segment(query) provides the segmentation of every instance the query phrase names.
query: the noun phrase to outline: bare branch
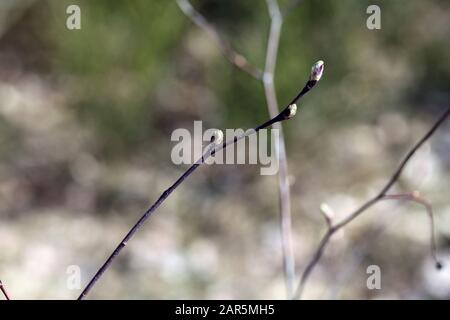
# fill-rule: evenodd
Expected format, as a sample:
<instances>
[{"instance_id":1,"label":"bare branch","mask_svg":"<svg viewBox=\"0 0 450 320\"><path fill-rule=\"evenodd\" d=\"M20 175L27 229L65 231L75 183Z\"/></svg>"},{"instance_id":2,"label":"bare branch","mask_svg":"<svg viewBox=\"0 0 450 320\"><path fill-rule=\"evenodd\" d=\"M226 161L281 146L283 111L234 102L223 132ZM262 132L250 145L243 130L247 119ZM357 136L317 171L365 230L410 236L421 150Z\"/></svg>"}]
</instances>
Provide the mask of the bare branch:
<instances>
[{"instance_id":1,"label":"bare branch","mask_svg":"<svg viewBox=\"0 0 450 320\"><path fill-rule=\"evenodd\" d=\"M279 112L278 103L274 83L274 77L277 59L281 29L283 21L283 16L276 0L266 0L269 14L271 20L266 52L266 58L264 72L248 64L247 60L241 55L236 53L218 32L214 29L210 23L194 9L188 0L177 0L178 5L187 16L198 26L207 32L230 62L242 70L250 74L255 78L262 81L266 98L268 110L271 117L275 117ZM290 186L288 176L288 169L285 142L281 124L276 122L273 127L279 130L279 138L274 145L274 150L279 164L278 185L279 183L280 228L282 247L283 267L286 284L287 296L292 297L294 288L295 274L295 262L291 231L292 227L291 216ZM244 65L235 62L244 61Z\"/></svg>"},{"instance_id":2,"label":"bare branch","mask_svg":"<svg viewBox=\"0 0 450 320\"><path fill-rule=\"evenodd\" d=\"M434 261L435 261L435 265L437 269L442 269L442 264L439 260L437 256L437 243L435 235L435 230L434 215L433 211L432 206L426 199L422 197L418 191L415 191L411 193L401 194L395 194L387 195L383 196L380 200L403 200L417 203L423 206L425 209L429 218L430 224L430 243L431 255Z\"/></svg>"},{"instance_id":3,"label":"bare branch","mask_svg":"<svg viewBox=\"0 0 450 320\"><path fill-rule=\"evenodd\" d=\"M384 198L392 186L398 179L407 163L415 153L434 133L450 115L450 107L448 107L446 111L442 114L430 129L410 150L403 159L386 184L380 191L378 194L366 202L359 208L357 209L341 222L328 229L321 240L314 254L306 266L306 267L301 276L294 298L297 299L301 298L302 293L307 280L315 266L316 266L323 254L326 247L334 233L344 227L372 206ZM438 264L436 265L438 268L442 266Z\"/></svg>"},{"instance_id":4,"label":"bare branch","mask_svg":"<svg viewBox=\"0 0 450 320\"><path fill-rule=\"evenodd\" d=\"M120 253L137 231L142 227L145 222L160 206L181 183L197 169L200 165L204 163L206 159L213 155L217 152L233 144L249 135L251 133L247 133L218 145L214 141L207 147L207 151L203 155L203 156L192 165L167 189L159 197L145 212L131 229L96 273L77 299L83 300L108 268L114 260ZM249 131L253 134L278 122L287 120L293 117L297 110L296 102L300 99L315 86L318 81L310 78L303 88L279 114Z\"/></svg>"},{"instance_id":5,"label":"bare branch","mask_svg":"<svg viewBox=\"0 0 450 320\"><path fill-rule=\"evenodd\" d=\"M331 207L326 203L322 203L320 206L320 210L329 229L332 228L333 219L335 215L335 214Z\"/></svg>"},{"instance_id":6,"label":"bare branch","mask_svg":"<svg viewBox=\"0 0 450 320\"><path fill-rule=\"evenodd\" d=\"M291 231L292 233L290 190L288 175L288 168L285 143L281 122L272 126L279 131L279 139L275 141L274 149L279 165L278 181L279 179L280 216L280 220L282 251L284 275L286 284L287 296L291 298L294 290L295 272L295 262ZM281 29L283 21L281 13L278 4L276 0L267 0L267 6L271 20L266 53L266 59L263 79L263 84L269 113L271 117L275 116L279 111L278 103L274 83L274 79Z\"/></svg>"},{"instance_id":7,"label":"bare branch","mask_svg":"<svg viewBox=\"0 0 450 320\"><path fill-rule=\"evenodd\" d=\"M175 0L180 8L187 17L200 28L204 30L213 40L226 58L231 63L238 68L255 78L261 80L263 75L262 71L258 68L254 66L248 61L246 57L234 50L231 46L211 24L197 11L193 7L188 0Z\"/></svg>"},{"instance_id":8,"label":"bare branch","mask_svg":"<svg viewBox=\"0 0 450 320\"><path fill-rule=\"evenodd\" d=\"M1 280L0 281L0 290L3 294L6 300L10 300L10 295L9 297L8 293Z\"/></svg>"},{"instance_id":9,"label":"bare branch","mask_svg":"<svg viewBox=\"0 0 450 320\"><path fill-rule=\"evenodd\" d=\"M282 24L283 20L278 4L276 0L266 0L271 21L268 41L266 55L266 62L264 72L264 82L273 83L273 77L275 72L279 42Z\"/></svg>"}]
</instances>

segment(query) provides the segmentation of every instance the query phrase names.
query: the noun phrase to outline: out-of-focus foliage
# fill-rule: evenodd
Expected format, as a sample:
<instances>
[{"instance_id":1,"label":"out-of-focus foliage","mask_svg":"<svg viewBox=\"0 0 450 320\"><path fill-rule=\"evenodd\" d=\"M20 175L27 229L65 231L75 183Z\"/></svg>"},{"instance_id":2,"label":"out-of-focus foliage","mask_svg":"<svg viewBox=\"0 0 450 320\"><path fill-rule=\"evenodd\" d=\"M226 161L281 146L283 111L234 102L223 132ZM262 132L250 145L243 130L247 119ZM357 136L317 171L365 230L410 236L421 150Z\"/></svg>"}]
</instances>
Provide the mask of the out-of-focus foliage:
<instances>
[{"instance_id":1,"label":"out-of-focus foliage","mask_svg":"<svg viewBox=\"0 0 450 320\"><path fill-rule=\"evenodd\" d=\"M184 167L172 165L170 133L178 127L192 129L193 120L204 120L204 128L248 128L268 118L262 84L231 66L204 31L195 26L180 10L174 1L140 0L27 0L2 0L0 10L0 277L18 298L69 298L78 294L65 288L67 265L80 265L84 284L149 203L183 171ZM378 188L404 153L448 104L450 79L449 2L416 0L376 1L381 9L381 30L368 30L366 9L373 1L349 0L306 0L291 8L289 0L280 1L280 8L287 8L282 31L275 80L280 106L288 102L306 82L311 65L319 59L325 60L325 73L319 85L302 101L297 116L285 124L292 191L295 252L300 271L325 227L317 210L322 201L327 201L342 217ZM188 179L133 241L91 295L100 298L284 298L278 226L277 178L261 176L256 166L207 166ZM423 209L412 205L381 204L349 228L332 245L311 281L307 297L371 298L449 298L448 270L436 275L428 263L428 227ZM438 231L443 256L450 260L448 246L450 235L450 128L447 123L413 160L398 186L397 191L423 190L438 216ZM256 65L263 68L270 20L265 0L239 1L201 0L191 2L235 48ZM383 290L376 292L366 290L366 266L377 263L383 269ZM81 6L82 30L66 29L66 7L71 4Z\"/></svg>"}]
</instances>

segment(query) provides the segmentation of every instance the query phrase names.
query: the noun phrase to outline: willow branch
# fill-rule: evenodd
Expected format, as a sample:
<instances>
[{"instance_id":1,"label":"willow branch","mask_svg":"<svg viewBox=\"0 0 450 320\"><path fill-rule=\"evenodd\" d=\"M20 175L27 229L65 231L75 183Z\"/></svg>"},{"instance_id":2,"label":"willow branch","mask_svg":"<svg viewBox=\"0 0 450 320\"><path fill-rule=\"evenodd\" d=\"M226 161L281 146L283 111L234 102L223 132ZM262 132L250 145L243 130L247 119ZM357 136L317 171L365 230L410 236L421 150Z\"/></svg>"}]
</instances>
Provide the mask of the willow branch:
<instances>
[{"instance_id":1,"label":"willow branch","mask_svg":"<svg viewBox=\"0 0 450 320\"><path fill-rule=\"evenodd\" d=\"M320 78L323 70L323 62L321 61L314 65L309 79L303 88L279 114L265 122L255 127L251 130L247 130L247 133L238 137L222 143L220 140L214 141L209 145L204 155L192 165L167 189L159 197L145 212L141 217L129 231L89 282L78 298L80 300L84 299L89 292L110 266L134 235L143 225L146 221L177 188L180 184L196 170L205 160L219 151L233 144L251 134L253 134L276 123L290 119L296 114L297 108L296 103L308 92L313 88Z\"/></svg>"},{"instance_id":2,"label":"willow branch","mask_svg":"<svg viewBox=\"0 0 450 320\"><path fill-rule=\"evenodd\" d=\"M1 280L0 281L0 290L3 294L6 300L10 300L10 295L9 297L8 293Z\"/></svg>"},{"instance_id":3,"label":"willow branch","mask_svg":"<svg viewBox=\"0 0 450 320\"><path fill-rule=\"evenodd\" d=\"M297 299L301 298L302 293L304 289L307 280L314 268L320 260L326 247L334 233L344 227L368 209L385 197L393 185L399 178L405 166L418 149L429 139L448 117L450 114L450 107L448 107L446 111L442 114L430 129L410 150L403 159L386 184L379 192L379 193L365 203L353 212L346 218L337 224L330 226L322 238L315 252L303 272L300 279L294 298Z\"/></svg>"},{"instance_id":4,"label":"willow branch","mask_svg":"<svg viewBox=\"0 0 450 320\"><path fill-rule=\"evenodd\" d=\"M263 75L262 71L258 68L253 65L248 61L246 57L234 50L231 46L213 26L197 11L193 7L188 0L175 0L180 8L187 17L200 28L204 30L213 40L222 53L231 64L245 72L255 78L261 80Z\"/></svg>"},{"instance_id":5,"label":"willow branch","mask_svg":"<svg viewBox=\"0 0 450 320\"><path fill-rule=\"evenodd\" d=\"M236 55L229 45L204 17L199 14L192 6L188 0L177 0L178 4L184 13L198 26L208 33L231 63L248 73L258 80L262 81L266 98L268 111L270 116L274 117L278 114L279 110L274 83L274 79L281 29L283 21L283 16L276 0L266 0L271 22L267 45L265 66L263 72L256 68L252 68L249 73L249 67L243 68L240 64L236 64ZM279 164L278 185L280 213L280 229L282 248L283 269L288 297L292 297L294 287L295 275L295 262L292 241L290 187L288 177L288 169L285 142L281 124L276 122L273 127L278 130L280 136L279 140L275 141L274 148L276 158ZM241 55L239 61L248 61Z\"/></svg>"}]
</instances>

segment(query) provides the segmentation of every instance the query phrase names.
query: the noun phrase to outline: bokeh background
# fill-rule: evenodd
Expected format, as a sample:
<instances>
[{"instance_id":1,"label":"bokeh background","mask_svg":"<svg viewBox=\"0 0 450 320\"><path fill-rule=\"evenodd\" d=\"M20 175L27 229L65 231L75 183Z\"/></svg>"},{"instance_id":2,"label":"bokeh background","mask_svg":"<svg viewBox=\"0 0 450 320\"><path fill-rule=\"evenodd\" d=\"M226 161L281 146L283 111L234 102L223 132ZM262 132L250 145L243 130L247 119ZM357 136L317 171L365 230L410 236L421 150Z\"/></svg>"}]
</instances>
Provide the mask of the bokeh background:
<instances>
[{"instance_id":1,"label":"bokeh background","mask_svg":"<svg viewBox=\"0 0 450 320\"><path fill-rule=\"evenodd\" d=\"M268 118L262 84L230 65L204 31L195 26L172 1L2 0L0 4L0 277L14 299L73 299L81 292L66 287L68 265L79 265L84 286L108 255L151 202L187 168L171 163L171 132L178 128L192 128L194 120L204 120L204 128L248 128ZM326 65L322 81L303 101L296 117L284 125L292 190L293 234L298 272L302 270L326 228L318 208L323 201L334 209L339 220L381 188L403 155L449 105L450 63L450 3L446 1L399 0L395 1L329 0L306 0L290 9L284 20L275 80L280 105L287 103L304 83L313 63L322 58ZM237 298L286 298L282 272L276 176L260 176L258 165L219 165L202 167L179 188L138 233L89 296L98 299ZM450 299L450 121L446 122L409 164L395 188L397 192L419 191L435 208L439 253L447 268L436 272L430 259L428 219L423 208L415 204L387 202L379 204L351 224L333 240L307 286L304 297L328 299ZM234 47L256 65L263 67L270 19L265 1L210 1L191 1L195 8L208 18ZM66 7L72 3L81 7L82 29L71 31L66 28ZM382 290L366 289L366 267L376 263L382 271ZM366 7L372 3L381 6L381 30L366 29ZM280 7L287 8L291 0L280 1Z\"/></svg>"}]
</instances>

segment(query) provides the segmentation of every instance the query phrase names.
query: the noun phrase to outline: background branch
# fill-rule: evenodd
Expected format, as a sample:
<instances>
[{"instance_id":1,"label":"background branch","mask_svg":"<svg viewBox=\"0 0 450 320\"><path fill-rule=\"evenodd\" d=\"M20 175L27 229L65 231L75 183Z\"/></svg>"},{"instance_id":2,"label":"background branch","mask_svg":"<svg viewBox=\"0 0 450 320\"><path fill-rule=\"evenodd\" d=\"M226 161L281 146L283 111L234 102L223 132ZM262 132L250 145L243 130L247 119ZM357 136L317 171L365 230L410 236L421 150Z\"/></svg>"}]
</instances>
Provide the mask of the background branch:
<instances>
[{"instance_id":1,"label":"background branch","mask_svg":"<svg viewBox=\"0 0 450 320\"><path fill-rule=\"evenodd\" d=\"M265 65L263 72L259 69L249 64L247 59L242 55L237 53L212 25L199 13L194 9L188 0L177 0L177 3L181 9L195 24L206 32L210 36L227 59L234 65L243 71L251 75L257 80L261 80L263 85L269 114L273 119L279 112L278 102L274 82L274 77L277 61L277 56L283 19L277 0L266 0L268 10L270 18L270 28L267 43ZM275 141L274 146L275 155L279 165L278 181L279 189L280 227L282 250L283 270L286 284L287 296L291 298L294 290L295 272L295 263L293 246L292 241L292 233L290 189L287 160L284 136L281 123L277 122L272 126L279 131L279 139Z\"/></svg>"},{"instance_id":2,"label":"background branch","mask_svg":"<svg viewBox=\"0 0 450 320\"><path fill-rule=\"evenodd\" d=\"M387 183L376 196L364 203L361 207L357 209L346 218L344 220L333 226L329 227L327 231L322 238L315 252L302 273L294 298L297 299L301 298L306 282L314 268L321 258L326 247L334 233L344 227L372 206L385 198L387 193L400 176L404 168L408 162L415 153L434 133L447 118L450 114L450 107L448 107L446 111L442 114L430 129L410 150L403 159L398 167L390 178ZM441 265L437 263L438 269Z\"/></svg>"},{"instance_id":3,"label":"background branch","mask_svg":"<svg viewBox=\"0 0 450 320\"><path fill-rule=\"evenodd\" d=\"M430 242L431 256L435 262L436 268L441 269L442 265L437 256L437 243L435 235L435 230L434 215L433 211L432 206L426 199L422 197L418 191L415 191L411 193L401 194L395 194L387 195L383 196L380 200L402 200L416 203L422 205L425 209L429 218L430 222Z\"/></svg>"},{"instance_id":4,"label":"background branch","mask_svg":"<svg viewBox=\"0 0 450 320\"><path fill-rule=\"evenodd\" d=\"M274 148L279 166L278 181L279 179L280 217L281 238L282 248L283 265L287 294L288 298L291 298L294 290L295 272L295 263L293 246L292 241L291 203L290 198L290 187L288 175L288 169L284 135L281 123L276 123L273 128L279 130L279 139L275 141ZM275 71L281 31L283 20L278 4L276 0L266 0L271 21L269 35L267 44L266 57L263 80L264 89L269 113L271 117L275 116L279 111L274 82Z\"/></svg>"}]
</instances>

